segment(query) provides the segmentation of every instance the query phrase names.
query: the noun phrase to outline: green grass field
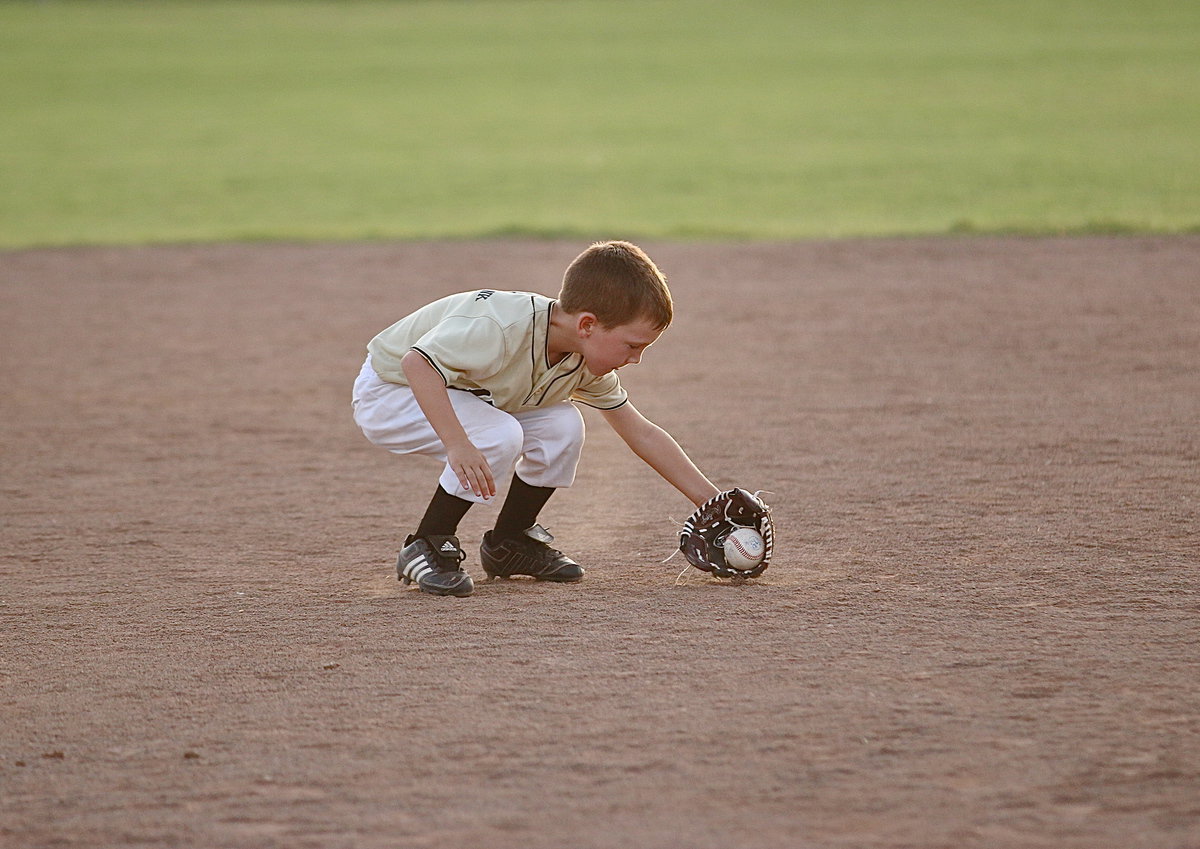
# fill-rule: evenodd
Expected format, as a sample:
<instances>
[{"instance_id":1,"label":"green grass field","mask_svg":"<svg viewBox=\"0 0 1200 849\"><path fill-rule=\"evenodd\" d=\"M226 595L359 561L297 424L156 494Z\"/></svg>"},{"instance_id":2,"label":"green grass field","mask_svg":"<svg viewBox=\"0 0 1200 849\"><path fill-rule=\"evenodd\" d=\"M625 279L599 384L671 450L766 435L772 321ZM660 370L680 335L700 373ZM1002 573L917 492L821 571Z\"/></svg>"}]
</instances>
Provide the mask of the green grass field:
<instances>
[{"instance_id":1,"label":"green grass field","mask_svg":"<svg viewBox=\"0 0 1200 849\"><path fill-rule=\"evenodd\" d=\"M1200 4L1190 0L974 0L823 0L812 2L669 0L444 0L404 2L58 2L0 2L0 246L240 239L341 239L560 234L577 236L790 238L967 231L1192 231L1200 229Z\"/></svg>"}]
</instances>

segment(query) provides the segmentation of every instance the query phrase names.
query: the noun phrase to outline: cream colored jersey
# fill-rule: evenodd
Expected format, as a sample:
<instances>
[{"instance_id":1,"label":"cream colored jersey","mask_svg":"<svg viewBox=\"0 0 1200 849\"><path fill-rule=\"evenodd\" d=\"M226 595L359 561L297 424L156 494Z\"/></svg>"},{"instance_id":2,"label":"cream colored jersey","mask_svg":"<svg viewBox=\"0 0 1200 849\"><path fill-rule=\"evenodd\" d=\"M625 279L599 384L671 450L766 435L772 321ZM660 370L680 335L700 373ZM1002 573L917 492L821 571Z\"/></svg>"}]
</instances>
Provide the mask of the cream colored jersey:
<instances>
[{"instance_id":1,"label":"cream colored jersey","mask_svg":"<svg viewBox=\"0 0 1200 849\"><path fill-rule=\"evenodd\" d=\"M471 392L504 411L514 413L571 399L602 410L616 409L628 400L615 372L599 377L589 372L581 355L573 352L552 366L548 359L550 317L557 304L553 299L535 293L480 290L448 296L421 308L380 333L368 345L373 370L385 381L408 385L399 361L410 350L416 350L438 371L448 388Z\"/></svg>"}]
</instances>

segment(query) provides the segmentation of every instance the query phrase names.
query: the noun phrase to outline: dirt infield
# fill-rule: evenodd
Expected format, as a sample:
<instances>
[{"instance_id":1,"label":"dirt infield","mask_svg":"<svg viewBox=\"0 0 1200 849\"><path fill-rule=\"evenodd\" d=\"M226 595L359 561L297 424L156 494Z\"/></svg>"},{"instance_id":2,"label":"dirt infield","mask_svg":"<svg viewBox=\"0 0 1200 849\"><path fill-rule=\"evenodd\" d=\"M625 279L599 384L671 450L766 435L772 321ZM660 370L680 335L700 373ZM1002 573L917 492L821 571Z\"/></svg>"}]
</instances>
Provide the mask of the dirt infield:
<instances>
[{"instance_id":1,"label":"dirt infield","mask_svg":"<svg viewBox=\"0 0 1200 849\"><path fill-rule=\"evenodd\" d=\"M578 485L552 499L543 520L589 572L581 585L483 581L475 546L492 513L476 507L461 532L479 588L471 599L436 599L399 586L393 552L433 488L437 465L393 457L365 442L350 420L349 393L369 337L405 312L443 293L480 286L553 292L577 241L41 250L0 254L2 505L0 568L0 846L477 847L1200 847L1200 237L910 240L750 245L645 244L671 278L679 319L625 380L639 409L670 430L717 483L772 491L781 552L762 580L735 588L668 561L687 503L630 454L593 413Z\"/></svg>"}]
</instances>

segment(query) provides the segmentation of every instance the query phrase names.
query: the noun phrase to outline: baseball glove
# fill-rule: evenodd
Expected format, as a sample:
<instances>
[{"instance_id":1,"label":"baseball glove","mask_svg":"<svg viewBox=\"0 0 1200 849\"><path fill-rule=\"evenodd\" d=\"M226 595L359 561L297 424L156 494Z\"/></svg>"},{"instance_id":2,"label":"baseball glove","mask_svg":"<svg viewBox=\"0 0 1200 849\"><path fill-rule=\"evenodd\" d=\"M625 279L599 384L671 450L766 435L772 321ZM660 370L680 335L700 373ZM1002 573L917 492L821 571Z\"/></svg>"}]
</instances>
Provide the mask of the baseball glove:
<instances>
[{"instance_id":1,"label":"baseball glove","mask_svg":"<svg viewBox=\"0 0 1200 849\"><path fill-rule=\"evenodd\" d=\"M739 488L719 493L697 508L685 522L680 533L679 549L694 567L720 577L739 578L752 578L761 575L769 565L773 551L774 526L769 507L756 495ZM764 540L764 555L762 561L748 569L736 569L727 563L724 551L724 543L727 536L740 527L754 528Z\"/></svg>"}]
</instances>

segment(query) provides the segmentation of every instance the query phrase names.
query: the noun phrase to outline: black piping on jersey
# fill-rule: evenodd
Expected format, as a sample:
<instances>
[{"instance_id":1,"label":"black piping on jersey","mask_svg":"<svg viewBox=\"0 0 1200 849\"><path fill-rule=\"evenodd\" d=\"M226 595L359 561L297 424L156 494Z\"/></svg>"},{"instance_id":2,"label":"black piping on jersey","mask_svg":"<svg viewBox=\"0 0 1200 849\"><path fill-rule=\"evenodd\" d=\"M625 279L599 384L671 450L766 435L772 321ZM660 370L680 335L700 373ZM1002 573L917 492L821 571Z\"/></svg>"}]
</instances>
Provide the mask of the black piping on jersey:
<instances>
[{"instance_id":1,"label":"black piping on jersey","mask_svg":"<svg viewBox=\"0 0 1200 849\"><path fill-rule=\"evenodd\" d=\"M557 302L552 300L546 309L546 316L547 328L543 347L544 359L547 369L555 367L550 363L548 351L552 312ZM580 362L572 369L554 378L544 390L540 399L534 406L539 406L549 392L555 382L563 377L567 377L579 370L584 365L584 359L580 355ZM619 403L611 407L602 407L577 399L571 399L597 410L606 411L615 410L628 403L629 399L627 392L626 397ZM531 385L534 381L534 375L536 375L536 345L530 344L532 359ZM531 295L531 304L536 314L536 301ZM523 403L528 403L533 394L533 388L530 392ZM536 333L536 319L532 324L532 333Z\"/></svg>"},{"instance_id":2,"label":"black piping on jersey","mask_svg":"<svg viewBox=\"0 0 1200 849\"><path fill-rule=\"evenodd\" d=\"M537 312L535 295L530 295L531 307L533 314L530 332L532 337L529 346L531 353L531 388L534 384L537 370L536 355L536 318ZM551 311L554 303L552 300L547 309L547 326L544 344L545 357L548 365L548 346L549 340Z\"/></svg>"},{"instance_id":3,"label":"black piping on jersey","mask_svg":"<svg viewBox=\"0 0 1200 849\"><path fill-rule=\"evenodd\" d=\"M583 366L583 359L581 356L579 363L573 368L553 378L543 391L538 401L534 402L533 406L540 406L553 386L558 380L568 377L578 371ZM551 301L546 310L546 331L543 349L544 358L548 369L554 367L549 363L548 350L552 312L555 302ZM528 404L534 393L535 389L534 385L536 372L536 345L530 344L533 360L531 376L531 389L522 404ZM534 307L536 316L536 301L531 294L531 303ZM536 319L532 324L533 328L532 332L536 332Z\"/></svg>"},{"instance_id":4,"label":"black piping on jersey","mask_svg":"<svg viewBox=\"0 0 1200 849\"><path fill-rule=\"evenodd\" d=\"M580 403L600 411L610 411L615 410L629 403L628 393L626 393L626 397L619 403L611 407L601 407L587 402L580 399L573 399L576 403Z\"/></svg>"},{"instance_id":5,"label":"black piping on jersey","mask_svg":"<svg viewBox=\"0 0 1200 849\"><path fill-rule=\"evenodd\" d=\"M481 389L471 389L454 386L447 386L450 390L466 392L480 398L491 406L495 406L494 401L489 390Z\"/></svg>"},{"instance_id":6,"label":"black piping on jersey","mask_svg":"<svg viewBox=\"0 0 1200 849\"><path fill-rule=\"evenodd\" d=\"M546 311L546 332L543 347L543 357L547 371L558 364L552 364L549 359L549 342L552 326L552 317L554 308L557 304L557 300L551 300L548 305ZM531 350L535 347L531 345ZM536 320L534 324L536 329Z\"/></svg>"},{"instance_id":7,"label":"black piping on jersey","mask_svg":"<svg viewBox=\"0 0 1200 849\"><path fill-rule=\"evenodd\" d=\"M414 345L411 349L415 351L425 358L435 370L442 378L448 389L467 392L476 396L490 405L494 406L494 401L491 396L491 392L485 389L472 389L450 385L448 380L429 354Z\"/></svg>"},{"instance_id":8,"label":"black piping on jersey","mask_svg":"<svg viewBox=\"0 0 1200 849\"><path fill-rule=\"evenodd\" d=\"M415 351L427 360L442 379L445 385L449 388L449 381L438 365L430 355L421 349L415 346L412 346L411 350Z\"/></svg>"},{"instance_id":9,"label":"black piping on jersey","mask_svg":"<svg viewBox=\"0 0 1200 849\"><path fill-rule=\"evenodd\" d=\"M580 362L573 368L555 377L544 389L538 401L533 404L539 407L553 386L558 380L568 377L578 371L583 365L583 360L580 356ZM531 391L523 403L528 403L533 394L532 388Z\"/></svg>"}]
</instances>

